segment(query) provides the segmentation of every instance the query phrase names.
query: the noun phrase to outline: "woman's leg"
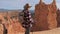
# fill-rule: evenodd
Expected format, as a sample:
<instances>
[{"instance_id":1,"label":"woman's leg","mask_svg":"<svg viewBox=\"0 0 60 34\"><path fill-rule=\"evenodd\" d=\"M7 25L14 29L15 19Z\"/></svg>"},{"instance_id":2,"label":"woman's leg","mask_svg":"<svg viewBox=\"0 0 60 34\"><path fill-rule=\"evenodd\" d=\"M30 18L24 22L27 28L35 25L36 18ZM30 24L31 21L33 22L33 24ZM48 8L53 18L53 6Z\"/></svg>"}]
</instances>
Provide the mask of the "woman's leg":
<instances>
[{"instance_id":1,"label":"woman's leg","mask_svg":"<svg viewBox=\"0 0 60 34\"><path fill-rule=\"evenodd\" d=\"M31 27L27 27L29 28L26 28L25 34L30 34L30 31Z\"/></svg>"}]
</instances>

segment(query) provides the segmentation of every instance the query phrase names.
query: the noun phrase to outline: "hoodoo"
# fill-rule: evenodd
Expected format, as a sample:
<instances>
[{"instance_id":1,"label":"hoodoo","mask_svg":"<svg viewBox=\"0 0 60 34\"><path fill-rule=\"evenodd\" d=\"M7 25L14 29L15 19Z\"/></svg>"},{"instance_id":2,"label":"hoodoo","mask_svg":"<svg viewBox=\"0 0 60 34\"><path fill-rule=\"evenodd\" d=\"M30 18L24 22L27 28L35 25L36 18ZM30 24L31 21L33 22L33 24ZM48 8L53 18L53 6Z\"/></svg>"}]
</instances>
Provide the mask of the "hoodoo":
<instances>
[{"instance_id":1,"label":"hoodoo","mask_svg":"<svg viewBox=\"0 0 60 34\"><path fill-rule=\"evenodd\" d=\"M56 4L56 0L52 0L54 1L50 4L46 4L43 2L41 1L43 0L40 0L39 5L38 3L35 7L35 24L33 26L33 31L45 30L52 29L57 27L57 22L56 17L57 17L56 13L57 9Z\"/></svg>"}]
</instances>

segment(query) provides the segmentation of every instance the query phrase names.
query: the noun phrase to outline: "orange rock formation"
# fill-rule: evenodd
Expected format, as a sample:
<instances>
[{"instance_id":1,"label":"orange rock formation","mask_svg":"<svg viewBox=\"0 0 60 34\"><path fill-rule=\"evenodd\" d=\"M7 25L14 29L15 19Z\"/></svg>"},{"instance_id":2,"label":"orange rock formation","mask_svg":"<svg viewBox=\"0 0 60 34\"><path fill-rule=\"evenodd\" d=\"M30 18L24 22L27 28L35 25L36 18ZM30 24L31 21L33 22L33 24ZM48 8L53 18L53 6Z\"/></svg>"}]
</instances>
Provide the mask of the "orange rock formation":
<instances>
[{"instance_id":1,"label":"orange rock formation","mask_svg":"<svg viewBox=\"0 0 60 34\"><path fill-rule=\"evenodd\" d=\"M56 11L57 11L56 4L55 0L52 0L54 1L50 4L46 4L43 2L41 1L43 0L40 0L40 3L35 6L35 24L33 26L33 31L45 30L52 29L57 27L57 23L56 16L57 18Z\"/></svg>"},{"instance_id":2,"label":"orange rock formation","mask_svg":"<svg viewBox=\"0 0 60 34\"><path fill-rule=\"evenodd\" d=\"M0 19L1 19L3 24L5 24L5 26L8 32L6 33L11 34L19 34L20 32L24 32L25 30L22 26L20 22L19 21L18 17L15 17L11 19L11 18L13 15L18 16L18 14L15 14L18 12L14 13L16 12L12 13L13 12L10 13L9 11L8 15L5 11L5 13L0 13ZM4 28L3 30L3 26L4 25L0 24L0 34L3 34ZM3 17L7 17L8 20L7 20Z\"/></svg>"}]
</instances>

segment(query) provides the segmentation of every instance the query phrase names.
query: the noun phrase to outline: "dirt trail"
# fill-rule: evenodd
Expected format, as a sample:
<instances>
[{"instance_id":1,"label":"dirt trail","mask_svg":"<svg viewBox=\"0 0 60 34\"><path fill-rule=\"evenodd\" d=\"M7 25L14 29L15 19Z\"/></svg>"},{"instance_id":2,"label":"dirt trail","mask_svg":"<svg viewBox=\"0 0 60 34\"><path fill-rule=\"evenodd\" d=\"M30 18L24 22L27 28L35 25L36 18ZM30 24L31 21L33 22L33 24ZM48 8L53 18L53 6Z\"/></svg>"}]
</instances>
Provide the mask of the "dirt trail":
<instances>
[{"instance_id":1,"label":"dirt trail","mask_svg":"<svg viewBox=\"0 0 60 34\"><path fill-rule=\"evenodd\" d=\"M44 31L34 32L33 33L31 32L30 34L60 34L60 28L55 28L57 29L48 30ZM23 34L25 33L21 33L19 34Z\"/></svg>"}]
</instances>

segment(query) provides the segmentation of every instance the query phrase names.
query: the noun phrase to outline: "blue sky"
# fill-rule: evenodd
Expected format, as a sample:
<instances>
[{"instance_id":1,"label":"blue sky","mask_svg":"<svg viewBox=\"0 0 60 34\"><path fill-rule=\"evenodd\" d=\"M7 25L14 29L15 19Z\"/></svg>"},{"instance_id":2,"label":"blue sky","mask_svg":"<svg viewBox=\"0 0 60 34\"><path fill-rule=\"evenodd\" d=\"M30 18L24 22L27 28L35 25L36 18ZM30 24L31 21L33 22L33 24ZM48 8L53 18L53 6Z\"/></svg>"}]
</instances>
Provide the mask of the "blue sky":
<instances>
[{"instance_id":1,"label":"blue sky","mask_svg":"<svg viewBox=\"0 0 60 34\"><path fill-rule=\"evenodd\" d=\"M39 2L39 0L0 0L0 9L7 9L11 10L16 9L23 9L23 6L27 3L28 3L32 6L31 10L33 10L36 3L37 5ZM56 4L59 9L60 9L60 0L56 0ZM53 1L51 0L44 0L43 3L44 1L47 5L47 3L51 3Z\"/></svg>"}]
</instances>

